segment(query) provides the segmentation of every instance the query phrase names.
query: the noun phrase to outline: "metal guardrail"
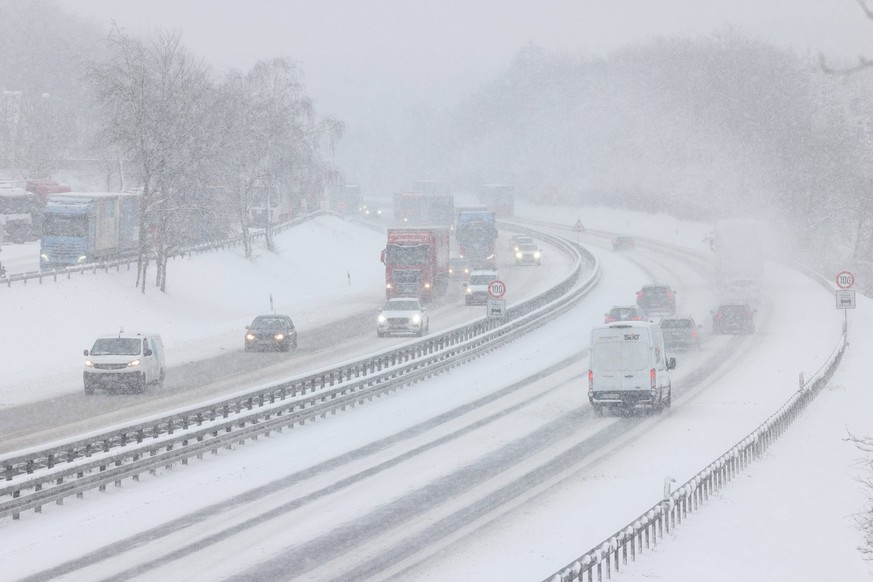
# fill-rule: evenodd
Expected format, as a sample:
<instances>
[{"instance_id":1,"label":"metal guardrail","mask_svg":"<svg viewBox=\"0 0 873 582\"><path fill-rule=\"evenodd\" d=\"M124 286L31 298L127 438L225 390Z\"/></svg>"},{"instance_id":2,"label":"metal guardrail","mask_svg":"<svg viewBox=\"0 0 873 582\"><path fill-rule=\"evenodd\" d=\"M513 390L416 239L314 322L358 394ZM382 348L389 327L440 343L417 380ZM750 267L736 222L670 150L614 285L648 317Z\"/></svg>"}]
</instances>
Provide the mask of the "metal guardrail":
<instances>
[{"instance_id":1,"label":"metal guardrail","mask_svg":"<svg viewBox=\"0 0 873 582\"><path fill-rule=\"evenodd\" d=\"M13 282L22 282L25 286L28 281L36 281L40 285L46 280L57 282L59 277L69 279L76 273L85 274L89 273L108 272L111 268L119 272L123 265L127 270L138 261L138 252L110 260L43 271L32 271L23 273L9 274L0 278L0 285L5 283L7 287L11 287ZM168 255L168 259L182 258L187 255L203 253L215 250L222 250L241 245L244 239L239 235L224 240L188 246L178 250ZM292 227L321 216L334 215L327 211L317 211L303 216L274 226L274 233L280 233ZM266 233L260 230L251 234L251 240L256 241L265 238ZM154 259L154 255L150 255L149 259Z\"/></svg>"},{"instance_id":2,"label":"metal guardrail","mask_svg":"<svg viewBox=\"0 0 873 582\"><path fill-rule=\"evenodd\" d=\"M539 234L574 258L574 268L568 277L540 295L508 308L504 320L483 318L387 351L344 363L179 412L150 419L82 438L75 438L36 449L0 456L0 467L6 483L0 490L0 517L12 515L15 520L21 512L32 509L39 513L42 506L53 501L61 505L65 498L113 483L180 462L263 435L350 407L436 374L475 358L543 325L576 304L599 282L600 268L597 259L580 246L558 237ZM584 261L590 266L590 276L580 284Z\"/></svg>"},{"instance_id":3,"label":"metal guardrail","mask_svg":"<svg viewBox=\"0 0 873 582\"><path fill-rule=\"evenodd\" d=\"M632 562L645 550L651 549L657 540L682 523L682 519L699 508L709 497L722 489L752 462L760 458L800 415L828 382L837 368L848 345L847 337L844 331L831 355L819 371L801 385L798 391L777 411L746 437L678 488L626 526L555 573L546 578L544 582L592 582L611 578L612 572L618 573L622 565L627 565L629 556Z\"/></svg>"}]
</instances>

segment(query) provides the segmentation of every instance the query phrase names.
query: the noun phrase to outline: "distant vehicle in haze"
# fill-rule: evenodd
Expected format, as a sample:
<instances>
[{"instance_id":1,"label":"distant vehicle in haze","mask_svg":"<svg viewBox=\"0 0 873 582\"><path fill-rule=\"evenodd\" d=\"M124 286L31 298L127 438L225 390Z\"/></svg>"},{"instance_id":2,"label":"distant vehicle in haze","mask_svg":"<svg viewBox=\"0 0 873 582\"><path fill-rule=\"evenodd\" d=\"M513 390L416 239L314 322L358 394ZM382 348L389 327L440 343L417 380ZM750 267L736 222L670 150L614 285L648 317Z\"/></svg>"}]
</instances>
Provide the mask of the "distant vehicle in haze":
<instances>
[{"instance_id":1,"label":"distant vehicle in haze","mask_svg":"<svg viewBox=\"0 0 873 582\"><path fill-rule=\"evenodd\" d=\"M519 245L524 244L534 244L534 239L528 235L519 234L517 235L513 235L510 239L510 244L509 242L510 249L513 253L513 254L519 250Z\"/></svg>"},{"instance_id":2,"label":"distant vehicle in haze","mask_svg":"<svg viewBox=\"0 0 873 582\"><path fill-rule=\"evenodd\" d=\"M753 334L755 331L754 314L756 310L747 304L724 304L712 311L712 332L717 335L728 334Z\"/></svg>"},{"instance_id":3,"label":"distant vehicle in haze","mask_svg":"<svg viewBox=\"0 0 873 582\"><path fill-rule=\"evenodd\" d=\"M612 244L613 251L630 250L635 249L635 239L631 237L627 236L620 236L613 239Z\"/></svg>"},{"instance_id":4,"label":"distant vehicle in haze","mask_svg":"<svg viewBox=\"0 0 873 582\"><path fill-rule=\"evenodd\" d=\"M454 257L450 259L449 270L450 277L454 279L462 279L466 280L472 271L468 261L461 257Z\"/></svg>"},{"instance_id":5,"label":"distant vehicle in haze","mask_svg":"<svg viewBox=\"0 0 873 582\"><path fill-rule=\"evenodd\" d=\"M465 305L485 305L489 297L488 287L491 282L499 279L499 273L495 270L475 270L470 273L468 281L464 285Z\"/></svg>"},{"instance_id":6,"label":"distant vehicle in haze","mask_svg":"<svg viewBox=\"0 0 873 582\"><path fill-rule=\"evenodd\" d=\"M676 311L676 293L669 285L659 284L649 284L644 286L637 292L636 299L637 304L641 307L648 318L674 315Z\"/></svg>"},{"instance_id":7,"label":"distant vehicle in haze","mask_svg":"<svg viewBox=\"0 0 873 582\"><path fill-rule=\"evenodd\" d=\"M515 253L515 265L541 265L542 252L536 243L520 243L518 249Z\"/></svg>"},{"instance_id":8,"label":"distant vehicle in haze","mask_svg":"<svg viewBox=\"0 0 873 582\"><path fill-rule=\"evenodd\" d=\"M478 201L486 206L495 212L496 217L501 218L508 218L514 216L514 191L512 185L493 183L483 185L479 188L478 195Z\"/></svg>"},{"instance_id":9,"label":"distant vehicle in haze","mask_svg":"<svg viewBox=\"0 0 873 582\"><path fill-rule=\"evenodd\" d=\"M669 349L676 349L685 350L693 348L700 349L701 345L701 336L702 326L696 323L692 317L665 317L658 322L664 338L665 346Z\"/></svg>"}]
</instances>

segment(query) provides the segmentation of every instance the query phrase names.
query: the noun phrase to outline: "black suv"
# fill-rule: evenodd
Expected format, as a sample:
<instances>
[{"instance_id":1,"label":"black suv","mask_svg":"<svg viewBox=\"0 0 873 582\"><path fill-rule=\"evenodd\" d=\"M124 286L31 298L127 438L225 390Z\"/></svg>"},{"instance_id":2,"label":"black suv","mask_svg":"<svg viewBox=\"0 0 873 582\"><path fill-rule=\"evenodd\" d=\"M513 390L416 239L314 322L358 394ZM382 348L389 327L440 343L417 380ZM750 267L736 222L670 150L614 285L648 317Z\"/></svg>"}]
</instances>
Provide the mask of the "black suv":
<instances>
[{"instance_id":1,"label":"black suv","mask_svg":"<svg viewBox=\"0 0 873 582\"><path fill-rule=\"evenodd\" d=\"M718 335L725 334L751 334L755 332L754 315L756 311L747 304L725 304L719 306L716 310L712 311L713 323L713 333Z\"/></svg>"}]
</instances>

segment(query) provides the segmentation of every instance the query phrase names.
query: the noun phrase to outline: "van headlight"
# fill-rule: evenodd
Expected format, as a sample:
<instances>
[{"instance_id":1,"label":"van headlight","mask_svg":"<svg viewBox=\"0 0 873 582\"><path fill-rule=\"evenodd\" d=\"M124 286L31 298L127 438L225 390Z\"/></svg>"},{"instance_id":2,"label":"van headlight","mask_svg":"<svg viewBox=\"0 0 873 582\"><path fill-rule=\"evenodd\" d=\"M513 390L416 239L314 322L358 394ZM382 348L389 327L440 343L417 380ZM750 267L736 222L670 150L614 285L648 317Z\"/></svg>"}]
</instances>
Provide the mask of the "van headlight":
<instances>
[{"instance_id":1,"label":"van headlight","mask_svg":"<svg viewBox=\"0 0 873 582\"><path fill-rule=\"evenodd\" d=\"M254 341L256 338L256 336L252 333L247 333L245 337L246 340L250 341Z\"/></svg>"},{"instance_id":2,"label":"van headlight","mask_svg":"<svg viewBox=\"0 0 873 582\"><path fill-rule=\"evenodd\" d=\"M141 364L141 360L139 359L135 359L127 364L127 367L136 367L140 365Z\"/></svg>"},{"instance_id":3,"label":"van headlight","mask_svg":"<svg viewBox=\"0 0 873 582\"><path fill-rule=\"evenodd\" d=\"M413 323L417 323L416 324L421 322L421 315L419 314L414 314L412 318Z\"/></svg>"},{"instance_id":4,"label":"van headlight","mask_svg":"<svg viewBox=\"0 0 873 582\"><path fill-rule=\"evenodd\" d=\"M377 318L378 323L385 323L386 319L386 317L384 314L380 314Z\"/></svg>"},{"instance_id":5,"label":"van headlight","mask_svg":"<svg viewBox=\"0 0 873 582\"><path fill-rule=\"evenodd\" d=\"M84 365L87 367L94 367L94 366L93 362L89 360L85 360Z\"/></svg>"},{"instance_id":6,"label":"van headlight","mask_svg":"<svg viewBox=\"0 0 873 582\"><path fill-rule=\"evenodd\" d=\"M285 336L281 333L277 333L276 335L275 333L274 339L277 341L281 341L283 340Z\"/></svg>"}]
</instances>

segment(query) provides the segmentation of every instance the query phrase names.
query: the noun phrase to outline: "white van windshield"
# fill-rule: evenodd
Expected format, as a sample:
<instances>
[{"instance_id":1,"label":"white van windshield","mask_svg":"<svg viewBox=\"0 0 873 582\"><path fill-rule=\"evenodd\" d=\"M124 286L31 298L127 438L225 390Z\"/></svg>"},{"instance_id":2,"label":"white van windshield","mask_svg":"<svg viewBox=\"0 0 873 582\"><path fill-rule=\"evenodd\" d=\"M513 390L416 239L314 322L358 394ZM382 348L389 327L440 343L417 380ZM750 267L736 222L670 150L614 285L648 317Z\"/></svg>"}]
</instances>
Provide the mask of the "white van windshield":
<instances>
[{"instance_id":1,"label":"white van windshield","mask_svg":"<svg viewBox=\"0 0 873 582\"><path fill-rule=\"evenodd\" d=\"M102 338L96 340L90 352L91 355L139 355L141 352L142 341L137 338Z\"/></svg>"},{"instance_id":2,"label":"white van windshield","mask_svg":"<svg viewBox=\"0 0 873 582\"><path fill-rule=\"evenodd\" d=\"M648 367L648 345L643 343L620 342L622 343L595 344L591 357L591 368L603 371L642 370Z\"/></svg>"}]
</instances>

